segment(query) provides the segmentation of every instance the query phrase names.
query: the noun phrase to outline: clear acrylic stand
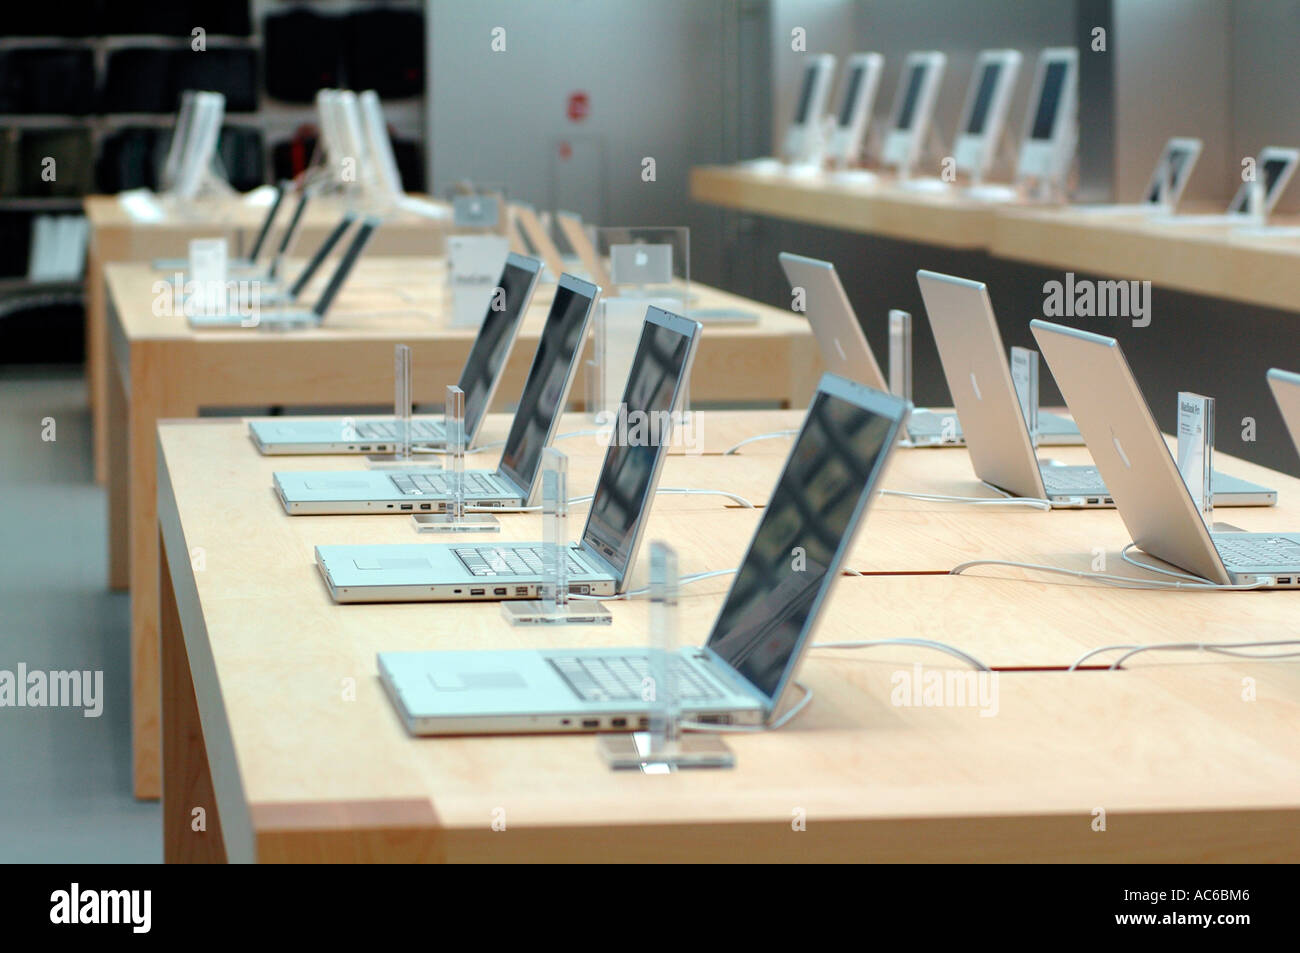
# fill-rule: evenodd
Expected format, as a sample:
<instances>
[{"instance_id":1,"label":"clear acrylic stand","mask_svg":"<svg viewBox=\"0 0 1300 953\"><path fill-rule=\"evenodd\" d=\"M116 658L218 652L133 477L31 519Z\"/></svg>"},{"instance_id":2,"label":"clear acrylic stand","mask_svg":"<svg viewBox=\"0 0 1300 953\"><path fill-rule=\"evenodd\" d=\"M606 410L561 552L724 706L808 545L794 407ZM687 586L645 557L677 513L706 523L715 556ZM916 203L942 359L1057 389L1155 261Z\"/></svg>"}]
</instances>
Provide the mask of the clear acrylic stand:
<instances>
[{"instance_id":1,"label":"clear acrylic stand","mask_svg":"<svg viewBox=\"0 0 1300 953\"><path fill-rule=\"evenodd\" d=\"M1190 392L1179 392L1178 397L1177 436L1177 458L1178 468L1191 495L1208 528L1213 528L1213 496L1211 484L1215 421L1215 399Z\"/></svg>"},{"instance_id":2,"label":"clear acrylic stand","mask_svg":"<svg viewBox=\"0 0 1300 953\"><path fill-rule=\"evenodd\" d=\"M569 541L567 527L568 499L567 474L567 455L550 446L543 451L542 467L543 511L542 580L538 599L502 602L502 615L513 625L606 625L612 623L612 617L607 608L599 602L590 600L571 601L569 579Z\"/></svg>"},{"instance_id":3,"label":"clear acrylic stand","mask_svg":"<svg viewBox=\"0 0 1300 953\"><path fill-rule=\"evenodd\" d=\"M413 446L412 407L411 348L404 344L396 344L394 354L394 424L393 453L367 454L366 463L369 469L383 470L415 468L425 470L437 470L441 468L438 461L427 459L428 454L417 454ZM348 440L358 439L357 433L345 435Z\"/></svg>"},{"instance_id":4,"label":"clear acrylic stand","mask_svg":"<svg viewBox=\"0 0 1300 953\"><path fill-rule=\"evenodd\" d=\"M1039 354L1036 350L1013 346L1010 350L1010 366L1012 379L1023 416L1028 429L1032 446L1036 449L1039 444Z\"/></svg>"},{"instance_id":5,"label":"clear acrylic stand","mask_svg":"<svg viewBox=\"0 0 1300 953\"><path fill-rule=\"evenodd\" d=\"M894 309L889 311L889 349L888 382L890 393L899 398L910 401L912 397L912 316L908 312Z\"/></svg>"},{"instance_id":6,"label":"clear acrylic stand","mask_svg":"<svg viewBox=\"0 0 1300 953\"><path fill-rule=\"evenodd\" d=\"M444 512L413 515L413 522L418 532L449 533L493 533L501 531L499 521L492 514L467 512L464 473L465 439L464 414L464 391L456 385L449 385L446 390L444 421L446 444L444 469L449 493Z\"/></svg>"},{"instance_id":7,"label":"clear acrylic stand","mask_svg":"<svg viewBox=\"0 0 1300 953\"><path fill-rule=\"evenodd\" d=\"M642 700L649 705L648 730L629 733L605 734L598 737L598 750L611 769L638 770L648 774L662 774L688 768L729 768L735 765L734 754L722 738L715 734L684 733L681 728L681 712L675 667L683 663L676 646L676 622L678 582L677 556L674 550L664 542L654 541L650 548L650 618L651 640L647 678L642 682Z\"/></svg>"}]
</instances>

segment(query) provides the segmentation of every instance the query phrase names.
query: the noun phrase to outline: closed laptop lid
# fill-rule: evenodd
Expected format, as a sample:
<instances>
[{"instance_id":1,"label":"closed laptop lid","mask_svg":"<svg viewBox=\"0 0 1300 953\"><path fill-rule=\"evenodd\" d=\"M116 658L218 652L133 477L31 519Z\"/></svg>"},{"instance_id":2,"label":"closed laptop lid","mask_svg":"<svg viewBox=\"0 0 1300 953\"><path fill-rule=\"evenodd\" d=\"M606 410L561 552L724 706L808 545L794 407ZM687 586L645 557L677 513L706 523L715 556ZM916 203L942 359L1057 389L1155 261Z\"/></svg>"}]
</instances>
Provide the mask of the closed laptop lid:
<instances>
[{"instance_id":1,"label":"closed laptop lid","mask_svg":"<svg viewBox=\"0 0 1300 953\"><path fill-rule=\"evenodd\" d=\"M1115 339L1035 319L1030 326L1133 542L1149 554L1218 583L1229 583L1226 571L1164 439Z\"/></svg>"},{"instance_id":2,"label":"closed laptop lid","mask_svg":"<svg viewBox=\"0 0 1300 953\"><path fill-rule=\"evenodd\" d=\"M709 636L707 647L763 695L770 714L794 673L871 498L909 408L908 402L828 373L823 377L793 447Z\"/></svg>"},{"instance_id":3,"label":"closed laptop lid","mask_svg":"<svg viewBox=\"0 0 1300 953\"><path fill-rule=\"evenodd\" d=\"M620 592L635 558L673 429L672 412L677 409L702 328L699 322L649 306L581 540L615 569Z\"/></svg>"},{"instance_id":4,"label":"closed laptop lid","mask_svg":"<svg viewBox=\"0 0 1300 953\"><path fill-rule=\"evenodd\" d=\"M484 418L509 356L520 325L532 296L541 267L541 261L512 253L508 256L457 384L464 393L464 422L466 443L472 443Z\"/></svg>"},{"instance_id":5,"label":"closed laptop lid","mask_svg":"<svg viewBox=\"0 0 1300 953\"><path fill-rule=\"evenodd\" d=\"M888 386L844 290L833 263L784 252L777 256L792 290L802 289L805 312L828 371L885 392Z\"/></svg>"},{"instance_id":6,"label":"closed laptop lid","mask_svg":"<svg viewBox=\"0 0 1300 953\"><path fill-rule=\"evenodd\" d=\"M540 468L542 452L550 442L563 410L579 359L594 301L599 291L598 286L569 274L560 277L535 355L524 386L500 462L500 472L531 496Z\"/></svg>"}]
</instances>

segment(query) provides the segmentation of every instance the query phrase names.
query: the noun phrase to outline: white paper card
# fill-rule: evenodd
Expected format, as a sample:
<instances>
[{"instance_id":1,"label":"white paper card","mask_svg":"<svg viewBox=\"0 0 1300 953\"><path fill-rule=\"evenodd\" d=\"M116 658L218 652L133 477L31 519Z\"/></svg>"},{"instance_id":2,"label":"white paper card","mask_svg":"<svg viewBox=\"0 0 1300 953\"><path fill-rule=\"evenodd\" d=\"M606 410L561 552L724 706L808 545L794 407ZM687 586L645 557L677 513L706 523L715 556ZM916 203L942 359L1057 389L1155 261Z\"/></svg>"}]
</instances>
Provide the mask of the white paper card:
<instances>
[{"instance_id":1,"label":"white paper card","mask_svg":"<svg viewBox=\"0 0 1300 953\"><path fill-rule=\"evenodd\" d=\"M191 299L197 312L207 314L217 314L227 310L228 243L224 238L194 239L189 242L189 263L188 276L193 288Z\"/></svg>"},{"instance_id":2,"label":"white paper card","mask_svg":"<svg viewBox=\"0 0 1300 953\"><path fill-rule=\"evenodd\" d=\"M451 323L452 327L479 327L497 289L497 285L509 253L509 239L498 235L460 235L448 237L449 279L452 300Z\"/></svg>"},{"instance_id":3,"label":"white paper card","mask_svg":"<svg viewBox=\"0 0 1300 953\"><path fill-rule=\"evenodd\" d=\"M1039 434L1038 416L1039 402L1039 354L1035 350L1012 346L1010 350L1010 362L1012 379L1023 415L1033 444L1036 448Z\"/></svg>"},{"instance_id":4,"label":"white paper card","mask_svg":"<svg viewBox=\"0 0 1300 953\"><path fill-rule=\"evenodd\" d=\"M1207 521L1207 525L1212 525L1213 499L1211 489L1212 458L1214 438L1214 399L1189 392L1179 392L1178 399L1177 437L1177 461L1179 470L1194 502Z\"/></svg>"}]
</instances>

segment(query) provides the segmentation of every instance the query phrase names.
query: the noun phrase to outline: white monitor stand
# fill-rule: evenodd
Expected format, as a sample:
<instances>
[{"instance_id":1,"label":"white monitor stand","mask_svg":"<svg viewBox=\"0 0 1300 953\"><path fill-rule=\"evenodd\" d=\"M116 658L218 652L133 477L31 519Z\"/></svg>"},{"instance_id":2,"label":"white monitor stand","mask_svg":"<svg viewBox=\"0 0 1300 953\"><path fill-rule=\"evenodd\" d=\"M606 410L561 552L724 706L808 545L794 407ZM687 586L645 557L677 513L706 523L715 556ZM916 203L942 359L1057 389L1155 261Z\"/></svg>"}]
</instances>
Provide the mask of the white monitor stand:
<instances>
[{"instance_id":1,"label":"white monitor stand","mask_svg":"<svg viewBox=\"0 0 1300 953\"><path fill-rule=\"evenodd\" d=\"M823 145L823 118L835 65L835 57L830 54L804 54L808 59L801 74L800 89L793 118L786 130L780 157L751 160L744 165L751 171L766 174L800 173L820 170Z\"/></svg>"},{"instance_id":2,"label":"white monitor stand","mask_svg":"<svg viewBox=\"0 0 1300 953\"><path fill-rule=\"evenodd\" d=\"M881 155L882 164L895 168L901 179L908 179L922 156L930 140L934 110L946 63L946 55L940 52L910 52L904 62L892 110L890 124Z\"/></svg>"},{"instance_id":3,"label":"white monitor stand","mask_svg":"<svg viewBox=\"0 0 1300 953\"><path fill-rule=\"evenodd\" d=\"M1077 49L1064 47L1044 49L1040 55L1025 120L1016 175L1017 181L1025 192L1032 192L1040 199L1060 201L1065 197L1077 146Z\"/></svg>"},{"instance_id":4,"label":"white monitor stand","mask_svg":"<svg viewBox=\"0 0 1300 953\"><path fill-rule=\"evenodd\" d=\"M865 135L869 126L884 64L884 57L877 53L855 53L846 62L841 99L835 116L826 151L827 160L837 170L835 177L842 180L852 180L875 176L863 169L853 168L860 163Z\"/></svg>"}]
</instances>

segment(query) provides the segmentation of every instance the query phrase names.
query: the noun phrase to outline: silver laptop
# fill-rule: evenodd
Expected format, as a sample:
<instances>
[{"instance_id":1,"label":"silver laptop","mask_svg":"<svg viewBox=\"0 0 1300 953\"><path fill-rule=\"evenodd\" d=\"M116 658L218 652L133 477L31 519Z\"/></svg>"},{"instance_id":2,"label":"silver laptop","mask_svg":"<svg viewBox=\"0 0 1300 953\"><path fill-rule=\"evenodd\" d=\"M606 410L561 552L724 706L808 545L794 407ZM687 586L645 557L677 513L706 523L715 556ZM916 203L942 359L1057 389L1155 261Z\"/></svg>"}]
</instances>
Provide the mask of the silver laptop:
<instances>
[{"instance_id":1,"label":"silver laptop","mask_svg":"<svg viewBox=\"0 0 1300 953\"><path fill-rule=\"evenodd\" d=\"M280 309L259 310L256 315L256 326L283 329L321 326L333 303L380 223L378 218L366 217L361 222L317 300L309 310L292 304ZM345 216L295 281L289 290L289 298L294 301L301 293L311 276L350 225L349 217ZM248 327L249 317L238 313L213 313L189 315L189 323L196 327Z\"/></svg>"},{"instance_id":2,"label":"silver laptop","mask_svg":"<svg viewBox=\"0 0 1300 953\"><path fill-rule=\"evenodd\" d=\"M918 270L918 281L955 407L964 423L968 449L975 474L983 481L1015 495L1049 500L1054 508L1114 507L1112 496L1096 466L1062 466L1038 460L1012 380L996 319L984 283ZM1212 478L1215 505L1255 506L1275 504L1277 491L1214 471ZM1078 404L1068 404L1076 420Z\"/></svg>"},{"instance_id":3,"label":"silver laptop","mask_svg":"<svg viewBox=\"0 0 1300 953\"><path fill-rule=\"evenodd\" d=\"M679 649L669 664L683 716L708 723L762 725L778 710L839 576L840 568L866 512L908 409L905 401L833 375L825 375L704 647ZM641 687L650 670L650 648L622 648L378 653L377 663L382 680L409 732L418 735L614 731L645 729L650 712ZM790 552L800 546L807 559L796 569Z\"/></svg>"},{"instance_id":4,"label":"silver laptop","mask_svg":"<svg viewBox=\"0 0 1300 953\"><path fill-rule=\"evenodd\" d=\"M1198 510L1116 340L1111 338L1037 320L1031 322L1032 331L1107 483L1134 544L1152 556L1218 584L1250 584L1263 577L1269 586L1300 587L1300 533L1210 532Z\"/></svg>"},{"instance_id":5,"label":"silver laptop","mask_svg":"<svg viewBox=\"0 0 1300 953\"><path fill-rule=\"evenodd\" d=\"M258 268L258 260L269 236L270 231L286 196L292 188L292 181L282 181L273 186L274 195L247 256L230 258L228 264L231 269L251 270ZM169 271L183 271L190 266L187 258L157 258L151 262L152 268ZM286 235L290 232L287 228Z\"/></svg>"},{"instance_id":6,"label":"silver laptop","mask_svg":"<svg viewBox=\"0 0 1300 953\"><path fill-rule=\"evenodd\" d=\"M493 471L467 469L464 473L465 499L470 505L504 507L530 505L538 494L542 451L553 439L578 367L598 287L568 274L561 276L518 405L498 467ZM443 512L450 493L449 476L442 469L427 469L331 471L279 471L274 474L274 486L289 515L386 513L397 514Z\"/></svg>"},{"instance_id":7,"label":"silver laptop","mask_svg":"<svg viewBox=\"0 0 1300 953\"><path fill-rule=\"evenodd\" d=\"M884 391L888 391L888 385L832 263L784 252L778 256L791 288L805 289L806 314L827 368L832 372ZM909 444L916 447L963 446L965 441L957 416L918 408L909 415L904 433ZM1070 418L1048 412L1039 412L1040 445L1082 445L1083 439Z\"/></svg>"},{"instance_id":8,"label":"silver laptop","mask_svg":"<svg viewBox=\"0 0 1300 953\"><path fill-rule=\"evenodd\" d=\"M1274 368L1267 371L1266 378L1281 412L1284 422L1295 445L1300 451L1300 374Z\"/></svg>"},{"instance_id":9,"label":"silver laptop","mask_svg":"<svg viewBox=\"0 0 1300 953\"><path fill-rule=\"evenodd\" d=\"M503 307L488 306L458 383L465 396L464 419L466 447L473 445L501 379L536 286L542 265L541 261L510 252L496 287L502 290ZM393 417L357 420L325 417L297 417L253 421L249 423L250 437L261 452L267 455L366 453L387 453L397 449L398 423ZM419 446L444 447L446 437L441 419L415 418L411 422L411 441Z\"/></svg>"},{"instance_id":10,"label":"silver laptop","mask_svg":"<svg viewBox=\"0 0 1300 953\"><path fill-rule=\"evenodd\" d=\"M609 443L580 542L567 547L569 590L580 594L611 595L625 590L654 497L666 450L671 441L672 412L678 408L689 376L701 328L698 322L649 306L619 412L629 441ZM435 544L319 546L316 550L317 564L336 602L535 599L547 577L543 574L544 544L523 542L488 545Z\"/></svg>"}]
</instances>

